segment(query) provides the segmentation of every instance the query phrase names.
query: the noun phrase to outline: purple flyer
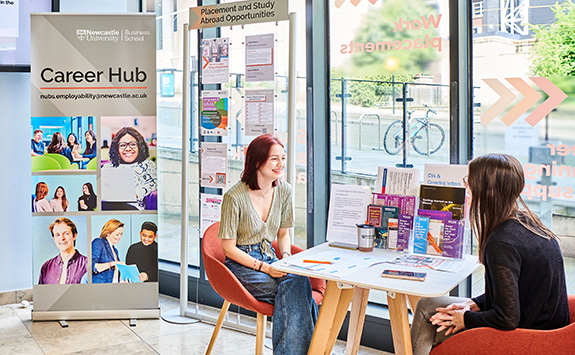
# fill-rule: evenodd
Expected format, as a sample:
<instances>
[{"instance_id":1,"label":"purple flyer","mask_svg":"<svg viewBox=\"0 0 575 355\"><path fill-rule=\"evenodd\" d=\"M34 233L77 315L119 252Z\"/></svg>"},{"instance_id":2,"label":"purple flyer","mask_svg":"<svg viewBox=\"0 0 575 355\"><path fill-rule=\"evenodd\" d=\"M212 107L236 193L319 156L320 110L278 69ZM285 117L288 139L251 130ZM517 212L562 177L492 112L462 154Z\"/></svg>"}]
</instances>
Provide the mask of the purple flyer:
<instances>
[{"instance_id":1,"label":"purple flyer","mask_svg":"<svg viewBox=\"0 0 575 355\"><path fill-rule=\"evenodd\" d=\"M443 249L443 256L452 258L456 258L460 259L463 258L464 232L464 225L463 221L455 220L446 220L444 226Z\"/></svg>"}]
</instances>

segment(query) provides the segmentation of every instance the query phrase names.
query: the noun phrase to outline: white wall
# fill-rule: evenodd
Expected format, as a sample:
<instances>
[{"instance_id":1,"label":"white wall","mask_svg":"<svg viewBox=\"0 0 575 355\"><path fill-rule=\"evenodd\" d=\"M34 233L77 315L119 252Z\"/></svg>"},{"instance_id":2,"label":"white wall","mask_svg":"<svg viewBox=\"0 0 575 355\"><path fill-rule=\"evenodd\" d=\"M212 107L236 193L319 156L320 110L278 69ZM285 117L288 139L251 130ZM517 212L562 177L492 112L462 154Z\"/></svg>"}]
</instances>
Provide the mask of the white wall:
<instances>
[{"instance_id":1,"label":"white wall","mask_svg":"<svg viewBox=\"0 0 575 355\"><path fill-rule=\"evenodd\" d=\"M31 226L31 196L29 192L31 183L30 134L30 117L31 113L30 102L30 73L0 73L0 126L2 134L0 141L0 161L3 165L0 169L0 187L1 191L0 208L0 225L3 229L0 233L0 292L32 288L32 249Z\"/></svg>"}]
</instances>

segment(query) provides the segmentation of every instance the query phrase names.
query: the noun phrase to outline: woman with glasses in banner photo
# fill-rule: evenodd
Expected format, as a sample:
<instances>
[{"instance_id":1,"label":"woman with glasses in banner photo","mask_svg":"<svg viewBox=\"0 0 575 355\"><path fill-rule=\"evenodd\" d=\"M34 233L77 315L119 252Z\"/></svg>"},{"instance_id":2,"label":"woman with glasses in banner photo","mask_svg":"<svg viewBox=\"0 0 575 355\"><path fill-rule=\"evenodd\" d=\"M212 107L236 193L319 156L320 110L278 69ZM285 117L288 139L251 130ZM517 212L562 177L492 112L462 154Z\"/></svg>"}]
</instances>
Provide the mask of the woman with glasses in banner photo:
<instances>
[{"instance_id":1,"label":"woman with glasses in banner photo","mask_svg":"<svg viewBox=\"0 0 575 355\"><path fill-rule=\"evenodd\" d=\"M150 158L150 154L148 144L146 140L139 131L132 127L122 127L114 136L110 145L109 152L109 163L104 164L103 169L108 169L112 168L121 169L131 169L133 173L135 191L134 202L105 202L102 198L102 206L104 210L128 209L149 210L157 210L157 173L156 164ZM110 181L111 185L115 181Z\"/></svg>"}]
</instances>

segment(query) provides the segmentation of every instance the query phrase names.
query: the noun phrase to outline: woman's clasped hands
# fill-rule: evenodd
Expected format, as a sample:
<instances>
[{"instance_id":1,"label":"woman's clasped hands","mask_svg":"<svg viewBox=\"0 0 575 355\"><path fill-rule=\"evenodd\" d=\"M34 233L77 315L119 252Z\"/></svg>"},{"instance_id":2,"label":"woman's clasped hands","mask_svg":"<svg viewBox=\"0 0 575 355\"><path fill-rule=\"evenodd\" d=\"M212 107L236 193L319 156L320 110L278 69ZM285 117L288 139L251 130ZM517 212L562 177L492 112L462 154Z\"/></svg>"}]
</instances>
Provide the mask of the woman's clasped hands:
<instances>
[{"instance_id":1,"label":"woman's clasped hands","mask_svg":"<svg viewBox=\"0 0 575 355\"><path fill-rule=\"evenodd\" d=\"M453 303L444 308L436 308L437 313L433 315L430 319L433 325L439 325L437 332L446 331L445 335L454 334L465 328L464 317L464 313L467 311L475 311L478 309L476 304L472 301L465 303Z\"/></svg>"}]
</instances>

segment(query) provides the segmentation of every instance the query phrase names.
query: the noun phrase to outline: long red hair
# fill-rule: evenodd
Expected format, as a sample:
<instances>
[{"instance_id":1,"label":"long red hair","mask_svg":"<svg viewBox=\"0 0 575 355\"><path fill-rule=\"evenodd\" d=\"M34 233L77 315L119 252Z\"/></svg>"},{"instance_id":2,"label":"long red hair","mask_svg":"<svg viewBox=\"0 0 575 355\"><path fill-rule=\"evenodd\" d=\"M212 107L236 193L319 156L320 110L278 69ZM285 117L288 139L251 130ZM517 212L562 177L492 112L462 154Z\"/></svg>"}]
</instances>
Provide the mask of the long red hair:
<instances>
[{"instance_id":1,"label":"long red hair","mask_svg":"<svg viewBox=\"0 0 575 355\"><path fill-rule=\"evenodd\" d=\"M278 144L284 149L284 145L278 138L273 136L270 134L264 134L255 138L249 145L246 152L245 159L244 171L242 172L241 181L245 182L251 190L260 190L261 188L258 183L257 178L257 172L260 167L266 163L269 157L272 146ZM275 180L272 185L274 187L278 184Z\"/></svg>"}]
</instances>

